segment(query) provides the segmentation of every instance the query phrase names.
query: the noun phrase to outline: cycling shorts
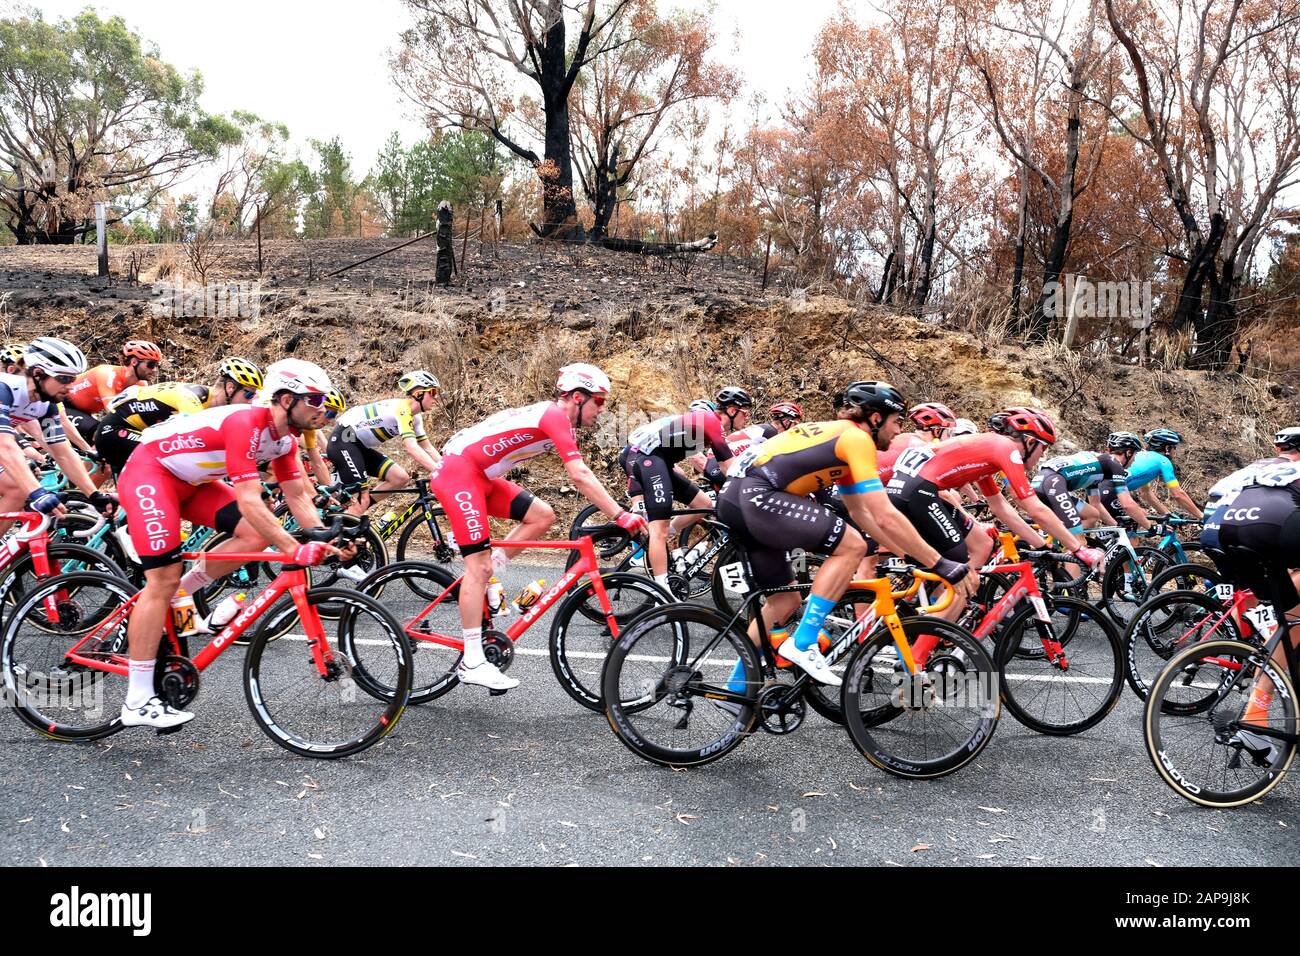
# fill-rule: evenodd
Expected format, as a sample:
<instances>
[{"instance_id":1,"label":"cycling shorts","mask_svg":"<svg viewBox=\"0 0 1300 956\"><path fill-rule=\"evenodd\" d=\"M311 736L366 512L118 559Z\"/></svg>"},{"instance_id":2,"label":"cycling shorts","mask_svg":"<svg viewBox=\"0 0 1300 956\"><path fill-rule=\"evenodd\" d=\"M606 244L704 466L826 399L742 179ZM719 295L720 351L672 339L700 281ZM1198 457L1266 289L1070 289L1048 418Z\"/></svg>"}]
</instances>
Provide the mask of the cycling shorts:
<instances>
[{"instance_id":1,"label":"cycling shorts","mask_svg":"<svg viewBox=\"0 0 1300 956\"><path fill-rule=\"evenodd\" d=\"M1271 592L1277 596L1280 613L1300 604L1300 598L1287 570L1300 568L1300 507L1289 488L1250 487L1243 491L1227 506L1221 506L1203 528L1201 541L1225 578L1236 586L1253 590L1261 599ZM1229 550L1234 547L1249 549L1257 559L1235 554Z\"/></svg>"},{"instance_id":2,"label":"cycling shorts","mask_svg":"<svg viewBox=\"0 0 1300 956\"><path fill-rule=\"evenodd\" d=\"M896 485L897 477L889 483L887 492L894 507L908 518L924 541L949 560L964 564L969 561L969 552L965 539L975 527L971 518L940 495L938 487L928 479L912 477Z\"/></svg>"},{"instance_id":3,"label":"cycling shorts","mask_svg":"<svg viewBox=\"0 0 1300 956\"><path fill-rule=\"evenodd\" d=\"M1040 472L1038 486L1036 490L1037 497L1050 508L1072 534L1082 532L1083 524L1077 509L1077 503L1069 491L1065 477L1055 470L1046 469Z\"/></svg>"},{"instance_id":4,"label":"cycling shorts","mask_svg":"<svg viewBox=\"0 0 1300 956\"><path fill-rule=\"evenodd\" d=\"M92 415L75 408L68 403L64 407L65 415L69 421L88 444L93 444L95 434L100 422Z\"/></svg>"},{"instance_id":5,"label":"cycling shorts","mask_svg":"<svg viewBox=\"0 0 1300 956\"><path fill-rule=\"evenodd\" d=\"M396 462L378 450L367 447L358 440L348 440L344 438L342 429L334 429L327 444L326 455L337 474L339 481L346 485L357 485L366 483L372 477L382 481Z\"/></svg>"},{"instance_id":6,"label":"cycling shorts","mask_svg":"<svg viewBox=\"0 0 1300 956\"><path fill-rule=\"evenodd\" d=\"M674 500L687 506L703 491L684 474L668 461L654 454L628 455L619 457L628 476L628 494L633 497L643 495L647 519L651 521L671 519Z\"/></svg>"},{"instance_id":7,"label":"cycling shorts","mask_svg":"<svg viewBox=\"0 0 1300 956\"><path fill-rule=\"evenodd\" d=\"M114 479L120 479L124 468L130 456L142 441L141 433L131 427L118 416L110 414L100 421L93 440L93 446L102 459L111 469Z\"/></svg>"},{"instance_id":8,"label":"cycling shorts","mask_svg":"<svg viewBox=\"0 0 1300 956\"><path fill-rule=\"evenodd\" d=\"M195 485L176 478L160 463L149 457L134 456L126 465L118 485L120 503L126 514L129 535L146 571L179 563L182 549L181 524L183 520L229 533L234 531L241 517L234 487L218 481Z\"/></svg>"},{"instance_id":9,"label":"cycling shorts","mask_svg":"<svg viewBox=\"0 0 1300 956\"><path fill-rule=\"evenodd\" d=\"M787 553L796 549L828 556L838 547L849 527L846 519L811 498L774 489L759 476L730 479L724 486L717 503L717 515L746 547L757 587L776 588L791 584L794 580Z\"/></svg>"},{"instance_id":10,"label":"cycling shorts","mask_svg":"<svg viewBox=\"0 0 1300 956\"><path fill-rule=\"evenodd\" d=\"M1127 487L1118 487L1114 481L1107 479L1099 483L1096 489L1101 504L1110 517L1116 524L1128 516L1118 501L1118 494L1122 491L1127 491Z\"/></svg>"},{"instance_id":11,"label":"cycling shorts","mask_svg":"<svg viewBox=\"0 0 1300 956\"><path fill-rule=\"evenodd\" d=\"M489 479L475 463L459 455L443 456L440 468L430 477L430 486L447 516L462 557L489 549L491 535L488 517L522 521L535 498L532 494L504 478Z\"/></svg>"}]
</instances>

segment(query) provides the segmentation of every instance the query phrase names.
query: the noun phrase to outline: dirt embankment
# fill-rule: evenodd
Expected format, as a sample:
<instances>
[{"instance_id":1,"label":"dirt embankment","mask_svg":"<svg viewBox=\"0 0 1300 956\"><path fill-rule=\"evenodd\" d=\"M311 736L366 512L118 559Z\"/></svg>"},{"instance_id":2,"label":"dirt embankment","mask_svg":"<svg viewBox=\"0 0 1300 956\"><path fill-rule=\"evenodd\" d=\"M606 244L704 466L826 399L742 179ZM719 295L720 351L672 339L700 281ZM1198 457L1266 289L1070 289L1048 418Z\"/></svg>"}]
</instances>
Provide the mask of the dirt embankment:
<instances>
[{"instance_id":1,"label":"dirt embankment","mask_svg":"<svg viewBox=\"0 0 1300 956\"><path fill-rule=\"evenodd\" d=\"M901 388L910 401L940 400L979 423L1007 404L1037 404L1056 416L1070 444L1097 449L1111 430L1174 426L1189 439L1177 464L1194 496L1203 494L1213 480L1266 451L1273 428L1300 421L1295 385L1180 371L1153 371L1047 347L994 345L923 322L835 299L762 293L755 274L714 263L684 275L630 256L591 249L505 250L499 260L489 247L470 257L468 285L447 290L432 287L432 251L419 245L345 274L348 281L309 278L385 247L370 241L272 244L277 270L267 272L253 298L257 315L191 318L155 314L149 284L100 286L93 278L93 249L6 251L0 259L0 317L6 339L56 333L83 344L93 361L109 361L124 338L148 336L164 346L173 376L207 381L222 357L237 353L263 363L288 354L320 362L355 402L391 395L396 376L413 366L433 369L446 387L444 407L428 423L437 442L492 412L548 396L556 368L570 361L594 361L609 373L616 392L598 430L583 439L589 462L614 487L616 455L629 428L732 383L747 387L762 406L781 400L799 400L811 417L830 417L829 395L853 378L886 378ZM579 505L557 461L544 456L523 469L522 481L567 516ZM247 243L232 249L214 274L221 279L257 279ZM143 247L144 281L183 264L174 249Z\"/></svg>"}]
</instances>

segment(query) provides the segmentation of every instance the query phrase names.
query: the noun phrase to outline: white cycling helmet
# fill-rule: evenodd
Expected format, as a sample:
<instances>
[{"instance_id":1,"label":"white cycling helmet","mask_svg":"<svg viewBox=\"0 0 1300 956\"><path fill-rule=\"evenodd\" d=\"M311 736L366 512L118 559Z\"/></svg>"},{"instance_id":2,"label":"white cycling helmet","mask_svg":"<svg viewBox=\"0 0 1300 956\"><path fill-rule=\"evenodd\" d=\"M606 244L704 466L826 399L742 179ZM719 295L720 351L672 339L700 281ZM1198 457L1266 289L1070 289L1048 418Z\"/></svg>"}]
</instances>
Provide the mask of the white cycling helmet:
<instances>
[{"instance_id":1,"label":"white cycling helmet","mask_svg":"<svg viewBox=\"0 0 1300 956\"><path fill-rule=\"evenodd\" d=\"M327 395L333 390L333 386L327 374L318 366L308 361L296 359L281 359L267 367L264 377L263 396L268 399L273 399L278 392L288 391L296 395L321 394Z\"/></svg>"},{"instance_id":2,"label":"white cycling helmet","mask_svg":"<svg viewBox=\"0 0 1300 956\"><path fill-rule=\"evenodd\" d=\"M565 394L578 388L591 394L608 394L611 390L611 385L607 376L596 366L585 363L573 363L560 369L555 389Z\"/></svg>"},{"instance_id":3,"label":"white cycling helmet","mask_svg":"<svg viewBox=\"0 0 1300 956\"><path fill-rule=\"evenodd\" d=\"M431 389L441 391L441 386L439 380L426 370L415 370L402 375L397 382L397 386L400 391L407 393L420 389Z\"/></svg>"},{"instance_id":4,"label":"white cycling helmet","mask_svg":"<svg viewBox=\"0 0 1300 956\"><path fill-rule=\"evenodd\" d=\"M957 418L954 425L950 429L951 436L972 435L977 434L979 430L976 424L972 420L964 418Z\"/></svg>"},{"instance_id":5,"label":"white cycling helmet","mask_svg":"<svg viewBox=\"0 0 1300 956\"><path fill-rule=\"evenodd\" d=\"M89 369L87 359L79 348L66 340L50 337L39 337L29 343L24 358L27 369L40 369L48 375L81 375Z\"/></svg>"}]
</instances>

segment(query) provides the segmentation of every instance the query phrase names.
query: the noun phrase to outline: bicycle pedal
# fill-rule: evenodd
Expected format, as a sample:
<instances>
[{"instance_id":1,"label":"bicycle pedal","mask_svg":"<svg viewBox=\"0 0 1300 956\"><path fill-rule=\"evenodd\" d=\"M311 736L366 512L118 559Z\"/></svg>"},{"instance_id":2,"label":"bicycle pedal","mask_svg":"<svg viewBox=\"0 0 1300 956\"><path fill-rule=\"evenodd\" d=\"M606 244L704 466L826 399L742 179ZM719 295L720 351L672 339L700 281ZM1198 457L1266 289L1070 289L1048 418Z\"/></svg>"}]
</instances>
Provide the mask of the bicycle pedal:
<instances>
[{"instance_id":1,"label":"bicycle pedal","mask_svg":"<svg viewBox=\"0 0 1300 956\"><path fill-rule=\"evenodd\" d=\"M503 696L509 692L506 690L489 689L489 696L492 697Z\"/></svg>"},{"instance_id":2,"label":"bicycle pedal","mask_svg":"<svg viewBox=\"0 0 1300 956\"><path fill-rule=\"evenodd\" d=\"M185 729L186 724L181 724L174 727L156 730L156 734L159 736L171 735L179 732Z\"/></svg>"}]
</instances>

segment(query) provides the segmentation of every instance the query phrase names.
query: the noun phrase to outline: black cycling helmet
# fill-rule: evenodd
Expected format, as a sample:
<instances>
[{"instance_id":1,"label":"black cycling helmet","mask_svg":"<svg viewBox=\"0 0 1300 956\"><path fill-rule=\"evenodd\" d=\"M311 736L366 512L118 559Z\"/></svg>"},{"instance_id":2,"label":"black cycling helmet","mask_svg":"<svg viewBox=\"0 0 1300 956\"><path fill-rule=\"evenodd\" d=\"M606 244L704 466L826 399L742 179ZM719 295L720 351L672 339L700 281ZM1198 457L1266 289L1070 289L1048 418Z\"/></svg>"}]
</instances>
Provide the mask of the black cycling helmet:
<instances>
[{"instance_id":1,"label":"black cycling helmet","mask_svg":"<svg viewBox=\"0 0 1300 956\"><path fill-rule=\"evenodd\" d=\"M1277 447L1287 451L1300 451L1300 426L1292 426L1281 430L1276 433L1274 439L1274 445Z\"/></svg>"},{"instance_id":2,"label":"black cycling helmet","mask_svg":"<svg viewBox=\"0 0 1300 956\"><path fill-rule=\"evenodd\" d=\"M842 404L846 407L857 407L869 412L876 411L885 416L895 413L902 414L907 411L907 404L900 392L888 383L880 381L858 381L849 385L842 394Z\"/></svg>"},{"instance_id":3,"label":"black cycling helmet","mask_svg":"<svg viewBox=\"0 0 1300 956\"><path fill-rule=\"evenodd\" d=\"M1114 451L1141 450L1143 446L1142 439L1135 433L1124 431L1110 433L1107 440L1108 449Z\"/></svg>"},{"instance_id":4,"label":"black cycling helmet","mask_svg":"<svg viewBox=\"0 0 1300 956\"><path fill-rule=\"evenodd\" d=\"M728 406L733 406L745 409L751 409L754 404L752 397L743 389L735 386L728 386L721 389L714 398L719 409Z\"/></svg>"}]
</instances>

